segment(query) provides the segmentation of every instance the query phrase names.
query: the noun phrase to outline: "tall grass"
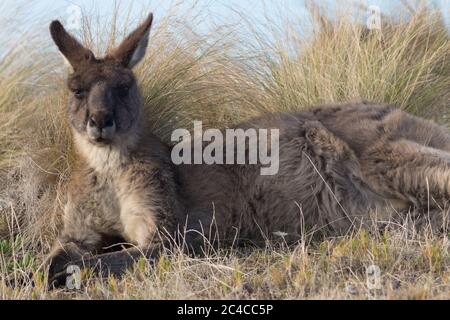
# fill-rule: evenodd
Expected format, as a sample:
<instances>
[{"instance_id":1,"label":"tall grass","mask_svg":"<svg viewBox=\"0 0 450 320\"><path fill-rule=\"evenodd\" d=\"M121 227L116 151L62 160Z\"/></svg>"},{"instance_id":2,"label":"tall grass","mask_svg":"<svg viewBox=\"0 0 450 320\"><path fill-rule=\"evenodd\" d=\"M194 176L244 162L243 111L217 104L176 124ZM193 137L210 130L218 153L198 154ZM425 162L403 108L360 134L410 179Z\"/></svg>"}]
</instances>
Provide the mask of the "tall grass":
<instances>
[{"instance_id":1,"label":"tall grass","mask_svg":"<svg viewBox=\"0 0 450 320\"><path fill-rule=\"evenodd\" d=\"M440 13L425 10L415 12L407 22L396 22L387 18L383 22L380 30L368 30L364 23L355 23L355 15L342 14L338 20L329 20L327 15L322 11L313 10L313 18L314 24L312 37L306 37L298 32L305 25L292 23L288 27L265 30L259 30L258 45L268 51L258 62L259 77L264 84L266 92L269 96L268 105L271 111L289 111L316 104L334 102L341 102L360 98L393 104L399 108L424 116L442 115L442 112L448 112L450 76L449 70L450 52L449 36ZM357 16L357 21L364 21L363 17ZM272 33L272 37L264 36L268 33Z\"/></svg>"},{"instance_id":2,"label":"tall grass","mask_svg":"<svg viewBox=\"0 0 450 320\"><path fill-rule=\"evenodd\" d=\"M196 27L204 17L194 7L182 10L176 6L164 17L157 17L146 57L136 70L145 103L146 116L155 133L168 143L172 129L181 127L192 129L192 119L202 120L205 126L225 127L261 113L298 110L318 103L339 102L361 98L394 104L398 107L445 123L449 114L450 86L449 66L450 50L449 36L439 14L424 10L416 11L408 21L397 22L386 20L380 31L368 31L352 17L346 16L331 21L326 14L313 11L313 33L307 36L297 31L302 28L301 23L277 24L267 16L266 29L255 29L250 18L241 12L241 22L235 25L217 26L206 32L197 32ZM25 286L18 290L8 289L7 280L20 278L38 267L60 227L66 182L73 162L73 152L70 134L65 118L66 93L64 80L67 72L61 58L51 46L50 39L47 35L44 40L30 41L26 48L18 48L0 56L0 240L0 298L16 297L20 298L49 297L44 288L39 287L42 275L34 275L35 289ZM272 271L281 285L263 284L273 288L282 288L282 284L293 280L282 275L285 261L300 259L294 277L302 291L287 286L285 291L264 293L262 289L252 289L256 294L247 293L246 297L294 297L309 296L324 297L345 296L336 291L324 292L336 281L316 267L322 263L336 263L320 259L322 245L310 248L316 257L311 262L304 250L297 258L297 252L281 251L262 251L241 259L240 254L218 255L212 260L190 260L182 255L174 255L168 271L194 270L176 275L177 282L162 279L156 268L147 279L129 284L135 294L141 297L181 297L177 291L204 276L211 287L197 287L190 297L235 297L230 281L240 281L249 260L265 261L259 267L268 270L258 274L250 288L256 286L259 280ZM424 274L440 278L435 281L423 280L432 287L424 295L442 297L442 286L449 285L448 243L432 238L420 243L416 235L396 234L413 253L437 255L444 261L442 269L423 268ZM85 17L82 31L77 35L96 52L100 53L118 43L126 32L117 14L105 23L113 27L105 33L96 29L96 17ZM110 288L127 286L127 278L120 283L94 283L99 297L125 297ZM408 253L400 253L387 258L399 268L407 267ZM150 283L160 286L161 292L142 294ZM342 246L359 245L362 239L342 239ZM418 273L408 269L401 279L410 285L408 277ZM439 252L423 253L422 246L437 247ZM341 250L341 244L324 244L330 250ZM223 270L224 278L217 279L214 270ZM124 20L127 27L138 22L129 18ZM382 247L382 239L373 239L377 246Z\"/></svg>"}]
</instances>

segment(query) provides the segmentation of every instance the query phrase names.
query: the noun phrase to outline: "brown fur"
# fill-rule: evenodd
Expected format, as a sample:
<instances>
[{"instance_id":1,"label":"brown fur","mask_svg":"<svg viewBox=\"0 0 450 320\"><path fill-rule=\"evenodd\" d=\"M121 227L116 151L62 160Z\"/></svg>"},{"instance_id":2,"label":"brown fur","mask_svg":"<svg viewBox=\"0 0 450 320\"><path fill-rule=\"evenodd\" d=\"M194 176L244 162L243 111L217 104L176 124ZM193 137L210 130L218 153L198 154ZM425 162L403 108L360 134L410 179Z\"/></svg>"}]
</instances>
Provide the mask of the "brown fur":
<instances>
[{"instance_id":1,"label":"brown fur","mask_svg":"<svg viewBox=\"0 0 450 320\"><path fill-rule=\"evenodd\" d=\"M414 209L417 213L430 211L435 219L450 197L450 134L446 129L388 106L365 102L334 106L317 107L309 111L287 114L269 114L242 124L238 128L264 128L280 130L279 173L273 176L260 176L259 165L172 165L169 148L147 130L142 120L142 100L131 69L144 54L152 18L151 16L105 59L96 59L72 37L67 34L58 22L51 23L51 32L55 42L75 69L69 80L69 87L74 93L69 102L68 112L79 157L78 166L71 178L64 218L64 228L50 257L50 281L60 280L68 262L93 267L100 262L106 271L119 274L139 256L156 257L160 244L182 241L189 246L196 247L206 239L219 243L248 240L257 243L276 237L277 231L285 234L285 240L291 243L300 239L303 229L314 229L333 234L342 234L352 228L369 222L373 213L386 220L391 214ZM108 141L92 139L87 129L92 115L96 124L105 122L106 117L113 117L114 133ZM95 256L109 237L120 237L138 248Z\"/></svg>"}]
</instances>

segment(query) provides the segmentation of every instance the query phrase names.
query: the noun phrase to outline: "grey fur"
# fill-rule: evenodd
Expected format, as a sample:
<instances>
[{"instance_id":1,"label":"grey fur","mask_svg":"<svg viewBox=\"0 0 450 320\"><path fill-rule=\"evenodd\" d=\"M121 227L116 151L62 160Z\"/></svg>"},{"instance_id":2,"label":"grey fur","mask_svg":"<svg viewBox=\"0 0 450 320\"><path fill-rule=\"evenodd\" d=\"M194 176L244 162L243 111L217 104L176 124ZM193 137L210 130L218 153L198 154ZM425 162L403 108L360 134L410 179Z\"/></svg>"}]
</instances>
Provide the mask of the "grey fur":
<instances>
[{"instance_id":1,"label":"grey fur","mask_svg":"<svg viewBox=\"0 0 450 320\"><path fill-rule=\"evenodd\" d=\"M283 240L292 243L299 240L303 230L319 230L328 234L341 235L355 226L364 226L375 215L387 220L392 214L406 213L411 210L421 213L429 212L436 221L450 198L450 134L448 130L431 122L413 116L389 106L366 102L317 107L303 112L284 114L268 114L237 126L237 128L263 128L280 130L280 167L277 176L260 176L260 165L173 165L170 158L170 148L147 130L142 119L142 100L130 70L116 64L114 58L109 55L90 64L71 55L73 61L82 61L70 79L92 88L84 102L71 97L68 111L79 159L70 183L63 230L49 259L51 282L60 281L68 262L95 268L100 261L108 272L119 274L139 256L157 257L161 244L182 242L196 249L206 238L217 244L248 240L257 244L276 237L280 232L286 235ZM111 140L98 144L91 140L86 128L86 117L100 109L107 113L114 112L117 128ZM96 255L110 238L117 237L135 245L142 251L135 249ZM114 91L118 83L130 85L126 98L116 99ZM54 41L64 49L64 34L60 34ZM142 40L134 32L134 41L127 40L131 47ZM140 26L141 36L146 37L148 30ZM128 53L132 52L122 45L121 50Z\"/></svg>"}]
</instances>

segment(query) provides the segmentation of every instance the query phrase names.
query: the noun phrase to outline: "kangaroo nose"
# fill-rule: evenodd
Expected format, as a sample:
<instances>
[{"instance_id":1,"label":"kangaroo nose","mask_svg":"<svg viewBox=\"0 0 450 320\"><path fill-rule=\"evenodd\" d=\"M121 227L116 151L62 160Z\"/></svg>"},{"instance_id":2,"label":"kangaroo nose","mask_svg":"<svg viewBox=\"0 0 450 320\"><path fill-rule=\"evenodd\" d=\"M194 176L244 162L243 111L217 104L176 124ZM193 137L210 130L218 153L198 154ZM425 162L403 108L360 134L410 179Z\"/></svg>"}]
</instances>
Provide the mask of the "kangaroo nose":
<instances>
[{"instance_id":1,"label":"kangaroo nose","mask_svg":"<svg viewBox=\"0 0 450 320\"><path fill-rule=\"evenodd\" d=\"M89 119L89 126L99 128L97 129L102 129L106 128L111 127L114 125L114 120L112 115L110 114L96 113L98 114L93 114Z\"/></svg>"}]
</instances>

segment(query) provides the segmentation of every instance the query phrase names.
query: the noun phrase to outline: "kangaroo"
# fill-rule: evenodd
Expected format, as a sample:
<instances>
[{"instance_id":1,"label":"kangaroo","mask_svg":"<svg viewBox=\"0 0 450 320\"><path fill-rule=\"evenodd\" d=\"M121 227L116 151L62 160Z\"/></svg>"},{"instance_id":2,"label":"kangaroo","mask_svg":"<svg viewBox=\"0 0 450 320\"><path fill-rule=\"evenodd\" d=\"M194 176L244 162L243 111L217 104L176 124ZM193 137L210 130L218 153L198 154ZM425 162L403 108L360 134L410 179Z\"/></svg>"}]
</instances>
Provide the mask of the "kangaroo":
<instances>
[{"instance_id":1,"label":"kangaroo","mask_svg":"<svg viewBox=\"0 0 450 320\"><path fill-rule=\"evenodd\" d=\"M69 98L67 113L78 158L69 183L64 214L64 227L47 260L50 283L55 284L65 278L65 267L70 264L101 269L107 274L120 274L142 256L155 260L164 245L183 242L187 247L198 248L207 237L222 243L251 241L257 244L275 238L280 231L291 244L300 239L305 226L334 235L342 235L353 227L364 225L374 213L383 219L389 214L416 212L419 219L439 220L450 197L450 133L447 129L389 106L364 101L330 106L319 106L302 112L270 114L239 124L236 128L271 128L279 130L279 172L273 176L260 175L260 165L175 165L171 160L171 148L150 132L143 115L143 103L132 68L138 64L145 54L153 18L152 14L119 45L100 59L67 32L58 20L50 24L50 33L56 45L74 70L68 78ZM101 248L122 241L134 245L115 252L103 252Z\"/></svg>"}]
</instances>

